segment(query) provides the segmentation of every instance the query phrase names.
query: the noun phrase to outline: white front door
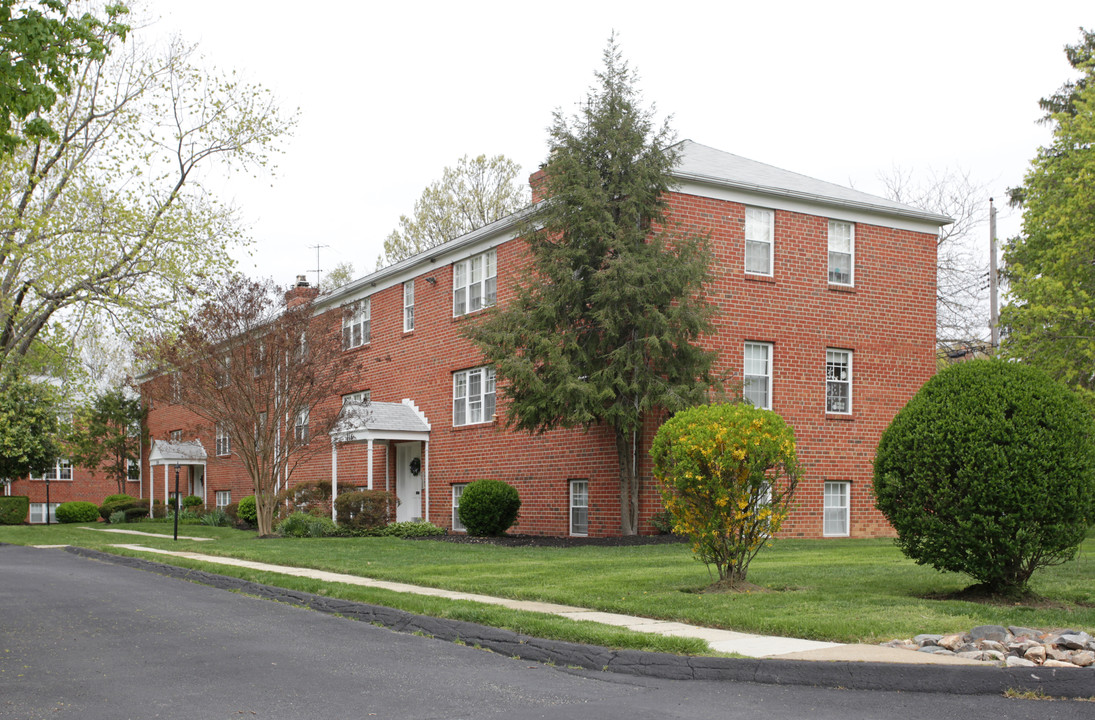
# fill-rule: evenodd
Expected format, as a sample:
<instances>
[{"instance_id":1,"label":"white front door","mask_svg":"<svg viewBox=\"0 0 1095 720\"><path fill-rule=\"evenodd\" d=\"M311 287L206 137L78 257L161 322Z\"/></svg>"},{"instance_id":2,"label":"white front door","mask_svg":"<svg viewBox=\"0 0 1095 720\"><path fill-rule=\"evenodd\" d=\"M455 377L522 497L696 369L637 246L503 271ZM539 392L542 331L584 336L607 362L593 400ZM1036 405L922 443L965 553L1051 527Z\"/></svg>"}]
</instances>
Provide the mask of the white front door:
<instances>
[{"instance_id":1,"label":"white front door","mask_svg":"<svg viewBox=\"0 0 1095 720\"><path fill-rule=\"evenodd\" d=\"M422 508L422 442L404 442L396 445L396 494L399 500L396 513L396 520L400 522L421 520L423 515Z\"/></svg>"}]
</instances>

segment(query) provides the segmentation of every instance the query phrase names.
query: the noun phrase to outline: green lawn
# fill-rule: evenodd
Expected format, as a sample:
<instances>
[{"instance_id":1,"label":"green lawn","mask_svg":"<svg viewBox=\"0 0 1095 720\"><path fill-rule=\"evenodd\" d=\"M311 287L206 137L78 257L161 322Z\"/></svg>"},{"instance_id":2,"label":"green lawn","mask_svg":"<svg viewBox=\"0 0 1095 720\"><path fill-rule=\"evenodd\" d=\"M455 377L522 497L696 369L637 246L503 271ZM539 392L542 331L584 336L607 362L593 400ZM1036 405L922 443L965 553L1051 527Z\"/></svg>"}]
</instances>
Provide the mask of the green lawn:
<instances>
[{"instance_id":1,"label":"green lawn","mask_svg":"<svg viewBox=\"0 0 1095 720\"><path fill-rule=\"evenodd\" d=\"M770 591L746 594L705 594L699 592L711 581L704 566L681 544L615 548L511 548L383 538L258 540L253 533L191 525L180 527L181 534L216 538L215 542L172 541L168 525L141 524L124 527L166 534L164 539L98 533L70 526L0 527L0 542L27 544L72 544L121 553L109 544L125 542L327 570L506 597L547 601L736 630L844 642L874 642L926 632L955 632L981 624L994 624L1095 629L1095 535L1089 535L1075 562L1037 574L1032 588L1052 602L1050 607L980 605L976 603L927 599L971 584L963 575L943 574L907 561L889 540L782 540L760 554L751 567L749 580ZM289 587L399 607L414 612L484 622L551 637L569 637L557 629L534 633L534 624L565 622L483 607L345 586L337 586L215 566L202 568ZM674 652L695 652L687 645L659 647ZM162 562L177 562L162 556L132 553ZM633 647L631 640L601 644ZM650 637L640 643L650 648Z\"/></svg>"}]
</instances>

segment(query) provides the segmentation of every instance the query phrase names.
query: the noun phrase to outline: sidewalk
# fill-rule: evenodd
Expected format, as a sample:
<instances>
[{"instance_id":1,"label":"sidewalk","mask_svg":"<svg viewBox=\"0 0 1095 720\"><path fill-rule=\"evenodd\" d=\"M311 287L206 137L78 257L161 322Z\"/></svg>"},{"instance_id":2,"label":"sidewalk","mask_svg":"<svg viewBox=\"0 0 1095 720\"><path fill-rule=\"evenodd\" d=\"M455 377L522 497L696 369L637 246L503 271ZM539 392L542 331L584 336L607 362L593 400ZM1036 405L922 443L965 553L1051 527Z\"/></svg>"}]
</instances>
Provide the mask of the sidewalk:
<instances>
[{"instance_id":1,"label":"sidewalk","mask_svg":"<svg viewBox=\"0 0 1095 720\"><path fill-rule=\"evenodd\" d=\"M876 662L912 664L984 665L977 661L872 645L844 644L744 633L593 610L571 606L543 602L508 599L478 594L439 589L312 569L277 565L195 553L164 550L134 544L120 544L115 546L134 551L185 558L209 563L242 567L260 571L408 593L503 606L511 609L551 614L578 621L591 621L639 632L702 639L716 652L734 653L747 657L826 661Z\"/></svg>"}]
</instances>

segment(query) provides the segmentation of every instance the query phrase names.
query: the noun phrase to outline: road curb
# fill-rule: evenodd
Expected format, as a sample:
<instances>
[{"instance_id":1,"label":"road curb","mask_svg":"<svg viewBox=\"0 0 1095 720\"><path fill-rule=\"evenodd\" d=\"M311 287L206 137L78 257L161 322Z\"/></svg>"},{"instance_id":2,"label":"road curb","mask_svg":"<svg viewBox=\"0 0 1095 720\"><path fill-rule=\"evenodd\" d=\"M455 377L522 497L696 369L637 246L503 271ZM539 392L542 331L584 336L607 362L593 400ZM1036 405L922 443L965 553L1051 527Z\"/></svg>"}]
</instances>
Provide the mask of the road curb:
<instances>
[{"instance_id":1,"label":"road curb","mask_svg":"<svg viewBox=\"0 0 1095 720\"><path fill-rule=\"evenodd\" d=\"M251 582L228 576L68 545L64 550L79 556L134 568L188 581L380 625L398 632L417 632L443 640L461 642L515 658L567 667L648 677L681 680L729 681L866 690L943 693L973 695L999 695L1008 690L1038 692L1052 697L1087 698L1095 695L1095 673L1088 669L917 665L865 662L837 662L767 659L746 659L688 656L631 650L614 650L597 646L543 639L468 622L418 615L387 607L338 599Z\"/></svg>"}]
</instances>

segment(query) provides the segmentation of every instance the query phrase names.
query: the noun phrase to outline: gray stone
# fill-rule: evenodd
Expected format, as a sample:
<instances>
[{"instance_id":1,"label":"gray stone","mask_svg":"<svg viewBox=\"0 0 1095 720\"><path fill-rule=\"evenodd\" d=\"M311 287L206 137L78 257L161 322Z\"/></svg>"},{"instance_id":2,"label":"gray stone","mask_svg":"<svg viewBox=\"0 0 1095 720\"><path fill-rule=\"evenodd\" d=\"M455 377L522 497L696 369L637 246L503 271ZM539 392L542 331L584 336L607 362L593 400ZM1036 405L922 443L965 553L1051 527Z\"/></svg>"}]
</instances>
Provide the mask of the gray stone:
<instances>
[{"instance_id":1,"label":"gray stone","mask_svg":"<svg viewBox=\"0 0 1095 720\"><path fill-rule=\"evenodd\" d=\"M943 638L943 635L937 634L918 634L912 640L917 646L922 647L926 645L937 645L939 641Z\"/></svg>"},{"instance_id":2,"label":"gray stone","mask_svg":"<svg viewBox=\"0 0 1095 720\"><path fill-rule=\"evenodd\" d=\"M943 637L936 643L938 646L944 648L953 652L958 650L967 642L964 634L951 634Z\"/></svg>"},{"instance_id":3,"label":"gray stone","mask_svg":"<svg viewBox=\"0 0 1095 720\"><path fill-rule=\"evenodd\" d=\"M1006 663L1007 667L1035 667L1038 665L1030 660L1014 656L1007 656Z\"/></svg>"},{"instance_id":4,"label":"gray stone","mask_svg":"<svg viewBox=\"0 0 1095 720\"><path fill-rule=\"evenodd\" d=\"M938 646L925 646L920 648L916 651L932 654L947 655L947 656L954 655L953 652L945 648Z\"/></svg>"},{"instance_id":5,"label":"gray stone","mask_svg":"<svg viewBox=\"0 0 1095 720\"><path fill-rule=\"evenodd\" d=\"M1007 642L1009 638L1008 635L1008 629L999 625L983 625L972 628L969 633L970 640L974 642L981 640L992 640L1001 643Z\"/></svg>"},{"instance_id":6,"label":"gray stone","mask_svg":"<svg viewBox=\"0 0 1095 720\"><path fill-rule=\"evenodd\" d=\"M967 659L978 660L984 660L982 651L975 650L973 651L968 651L956 653L956 656Z\"/></svg>"},{"instance_id":7,"label":"gray stone","mask_svg":"<svg viewBox=\"0 0 1095 720\"><path fill-rule=\"evenodd\" d=\"M1066 648L1075 650L1084 649L1088 641L1091 641L1091 636L1082 632L1073 634L1062 634L1057 640L1056 645Z\"/></svg>"},{"instance_id":8,"label":"gray stone","mask_svg":"<svg viewBox=\"0 0 1095 720\"><path fill-rule=\"evenodd\" d=\"M1023 653L1023 657L1036 663L1040 664L1044 662L1046 658L1046 648L1041 645L1034 645L1029 648Z\"/></svg>"},{"instance_id":9,"label":"gray stone","mask_svg":"<svg viewBox=\"0 0 1095 720\"><path fill-rule=\"evenodd\" d=\"M1043 663L1043 667L1068 668L1075 668L1076 666L1070 662L1066 661L1059 660L1053 659L1048 659Z\"/></svg>"},{"instance_id":10,"label":"gray stone","mask_svg":"<svg viewBox=\"0 0 1095 720\"><path fill-rule=\"evenodd\" d=\"M1008 650L1003 643L994 640L982 639L976 644L983 650L991 650L1000 652L1006 654Z\"/></svg>"},{"instance_id":11,"label":"gray stone","mask_svg":"<svg viewBox=\"0 0 1095 720\"><path fill-rule=\"evenodd\" d=\"M1070 657L1070 661L1074 664L1081 667L1088 667L1095 664L1095 652L1085 650L1083 651L1073 652Z\"/></svg>"},{"instance_id":12,"label":"gray stone","mask_svg":"<svg viewBox=\"0 0 1095 720\"><path fill-rule=\"evenodd\" d=\"M984 650L982 653L982 659L988 661L997 661L1001 662L1005 661L1005 654L1002 652L994 650Z\"/></svg>"},{"instance_id":13,"label":"gray stone","mask_svg":"<svg viewBox=\"0 0 1095 720\"><path fill-rule=\"evenodd\" d=\"M1036 638L1041 634L1040 631L1021 626L1009 626L1008 629L1011 634L1017 638L1021 637Z\"/></svg>"}]
</instances>

